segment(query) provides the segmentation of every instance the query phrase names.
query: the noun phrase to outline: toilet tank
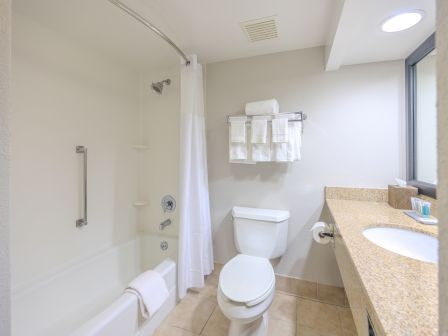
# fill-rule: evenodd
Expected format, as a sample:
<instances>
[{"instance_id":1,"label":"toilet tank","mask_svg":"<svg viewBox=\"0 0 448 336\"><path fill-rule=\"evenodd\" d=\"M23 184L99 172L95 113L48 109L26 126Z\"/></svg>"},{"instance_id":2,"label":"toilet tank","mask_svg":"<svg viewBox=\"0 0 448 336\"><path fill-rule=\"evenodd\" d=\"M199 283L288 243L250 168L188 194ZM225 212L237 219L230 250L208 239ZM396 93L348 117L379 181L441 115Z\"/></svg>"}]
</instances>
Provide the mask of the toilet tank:
<instances>
[{"instance_id":1,"label":"toilet tank","mask_svg":"<svg viewBox=\"0 0 448 336\"><path fill-rule=\"evenodd\" d=\"M287 245L288 225L290 215L289 211L241 207L235 206L232 210L234 229L234 238L236 247L239 252L244 254L272 259L282 256L285 253Z\"/></svg>"}]
</instances>

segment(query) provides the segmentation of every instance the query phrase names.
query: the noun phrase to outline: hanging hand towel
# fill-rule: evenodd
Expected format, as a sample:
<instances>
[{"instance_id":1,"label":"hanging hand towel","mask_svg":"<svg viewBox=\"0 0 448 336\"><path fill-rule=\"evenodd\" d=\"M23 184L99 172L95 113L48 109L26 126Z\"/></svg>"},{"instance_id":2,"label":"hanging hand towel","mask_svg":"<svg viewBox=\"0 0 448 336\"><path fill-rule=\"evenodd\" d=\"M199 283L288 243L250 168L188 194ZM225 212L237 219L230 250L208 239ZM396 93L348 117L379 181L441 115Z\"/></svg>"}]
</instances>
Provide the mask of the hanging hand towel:
<instances>
[{"instance_id":1,"label":"hanging hand towel","mask_svg":"<svg viewBox=\"0 0 448 336\"><path fill-rule=\"evenodd\" d=\"M271 115L278 114L279 112L279 105L277 100L275 99L271 99L267 100L251 102L246 104L245 111L246 115Z\"/></svg>"},{"instance_id":2,"label":"hanging hand towel","mask_svg":"<svg viewBox=\"0 0 448 336\"><path fill-rule=\"evenodd\" d=\"M289 138L288 137L288 118L286 117L277 117L272 120L272 142L275 143L284 143L288 142Z\"/></svg>"},{"instance_id":3,"label":"hanging hand towel","mask_svg":"<svg viewBox=\"0 0 448 336\"><path fill-rule=\"evenodd\" d=\"M246 125L247 117L243 116L243 117L239 116L237 117L229 117L230 127L230 141L233 143L246 143Z\"/></svg>"},{"instance_id":4,"label":"hanging hand towel","mask_svg":"<svg viewBox=\"0 0 448 336\"><path fill-rule=\"evenodd\" d=\"M232 162L236 160L246 160L248 155L247 156L248 151L247 147L248 143L244 143L232 142L231 139L231 129L229 129L229 161Z\"/></svg>"},{"instance_id":5,"label":"hanging hand towel","mask_svg":"<svg viewBox=\"0 0 448 336\"><path fill-rule=\"evenodd\" d=\"M301 160L302 132L302 122L298 121L296 122L290 122L289 125L289 130L288 153L288 161L292 162L293 161Z\"/></svg>"},{"instance_id":6,"label":"hanging hand towel","mask_svg":"<svg viewBox=\"0 0 448 336\"><path fill-rule=\"evenodd\" d=\"M277 162L289 162L288 153L289 141L289 137L290 131L289 133L290 122L288 120L292 119L296 116L293 114L283 114L276 117L273 121L273 128L272 133L273 141L272 139L273 160ZM273 137L276 137L276 140L287 140L280 142L275 142ZM274 136L275 132L278 136ZM278 128L275 131L274 128Z\"/></svg>"},{"instance_id":7,"label":"hanging hand towel","mask_svg":"<svg viewBox=\"0 0 448 336\"><path fill-rule=\"evenodd\" d=\"M231 163L248 164L255 164L254 160L253 162L251 158L251 156L247 154L252 152L252 145L250 141L246 142L245 144L241 143L234 143L230 142L230 132L229 134L229 162ZM250 139L250 128L247 133L247 135Z\"/></svg>"},{"instance_id":8,"label":"hanging hand towel","mask_svg":"<svg viewBox=\"0 0 448 336\"><path fill-rule=\"evenodd\" d=\"M141 274L129 284L125 291L126 292L136 295L139 303L141 313L144 318L147 319L157 312L169 296L169 293L165 281L159 273L155 271L150 270Z\"/></svg>"},{"instance_id":9,"label":"hanging hand towel","mask_svg":"<svg viewBox=\"0 0 448 336\"><path fill-rule=\"evenodd\" d=\"M277 162L289 162L288 157L288 142L284 142L286 143L272 143L273 151L273 160Z\"/></svg>"},{"instance_id":10,"label":"hanging hand towel","mask_svg":"<svg viewBox=\"0 0 448 336\"><path fill-rule=\"evenodd\" d=\"M259 116L255 116L252 118L251 125L251 141L254 145L255 143L259 144L263 143L263 144L267 142L267 134L268 136L267 127L267 122L269 117Z\"/></svg>"},{"instance_id":11,"label":"hanging hand towel","mask_svg":"<svg viewBox=\"0 0 448 336\"><path fill-rule=\"evenodd\" d=\"M267 123L267 117L265 117L263 121L265 122L265 132L261 135L259 132L258 136L252 137L252 161L257 162L267 162L271 161L271 138L270 133L271 127ZM254 117L252 123L260 121L260 118L264 117ZM259 140L259 142L254 142L254 140ZM252 132L255 130L252 128ZM259 127L258 125L254 127ZM264 140L264 142L261 141Z\"/></svg>"}]
</instances>

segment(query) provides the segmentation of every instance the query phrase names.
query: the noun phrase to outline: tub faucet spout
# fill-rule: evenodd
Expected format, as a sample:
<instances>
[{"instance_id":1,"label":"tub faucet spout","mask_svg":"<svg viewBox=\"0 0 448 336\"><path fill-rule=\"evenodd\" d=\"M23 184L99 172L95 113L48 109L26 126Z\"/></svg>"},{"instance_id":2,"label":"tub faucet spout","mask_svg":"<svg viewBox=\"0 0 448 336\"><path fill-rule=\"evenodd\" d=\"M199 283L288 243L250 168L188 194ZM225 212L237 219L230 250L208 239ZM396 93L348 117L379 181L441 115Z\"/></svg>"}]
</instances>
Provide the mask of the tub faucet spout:
<instances>
[{"instance_id":1,"label":"tub faucet spout","mask_svg":"<svg viewBox=\"0 0 448 336\"><path fill-rule=\"evenodd\" d=\"M171 219L166 219L165 221L161 222L159 226L160 230L163 230L168 226L172 224Z\"/></svg>"}]
</instances>

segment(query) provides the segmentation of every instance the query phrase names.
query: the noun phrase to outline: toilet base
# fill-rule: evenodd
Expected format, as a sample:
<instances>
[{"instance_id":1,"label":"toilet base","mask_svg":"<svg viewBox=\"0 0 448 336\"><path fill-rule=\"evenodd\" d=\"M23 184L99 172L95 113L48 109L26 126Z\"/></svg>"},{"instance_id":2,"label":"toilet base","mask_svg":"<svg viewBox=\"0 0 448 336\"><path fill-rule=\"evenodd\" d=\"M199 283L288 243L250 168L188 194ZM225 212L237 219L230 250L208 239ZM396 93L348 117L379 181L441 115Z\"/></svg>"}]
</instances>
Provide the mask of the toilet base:
<instances>
[{"instance_id":1,"label":"toilet base","mask_svg":"<svg viewBox=\"0 0 448 336\"><path fill-rule=\"evenodd\" d=\"M231 323L228 335L231 336L266 336L268 329L268 314L266 311L262 316L255 320L249 323L240 323L236 321L231 321Z\"/></svg>"}]
</instances>

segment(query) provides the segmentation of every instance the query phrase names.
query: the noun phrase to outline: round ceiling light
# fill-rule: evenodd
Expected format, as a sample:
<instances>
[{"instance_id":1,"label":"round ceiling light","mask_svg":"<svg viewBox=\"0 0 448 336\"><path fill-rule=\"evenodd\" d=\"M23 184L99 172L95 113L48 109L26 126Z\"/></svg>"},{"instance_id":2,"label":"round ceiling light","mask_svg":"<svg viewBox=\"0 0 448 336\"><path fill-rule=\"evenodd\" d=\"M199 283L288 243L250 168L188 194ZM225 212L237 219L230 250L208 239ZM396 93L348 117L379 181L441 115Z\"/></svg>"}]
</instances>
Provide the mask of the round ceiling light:
<instances>
[{"instance_id":1,"label":"round ceiling light","mask_svg":"<svg viewBox=\"0 0 448 336\"><path fill-rule=\"evenodd\" d=\"M420 22L423 17L423 12L419 10L413 10L415 11L410 11L395 15L389 18L383 23L381 27L384 32L396 32L408 29Z\"/></svg>"}]
</instances>

